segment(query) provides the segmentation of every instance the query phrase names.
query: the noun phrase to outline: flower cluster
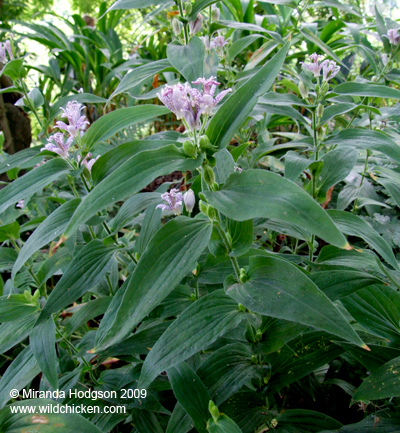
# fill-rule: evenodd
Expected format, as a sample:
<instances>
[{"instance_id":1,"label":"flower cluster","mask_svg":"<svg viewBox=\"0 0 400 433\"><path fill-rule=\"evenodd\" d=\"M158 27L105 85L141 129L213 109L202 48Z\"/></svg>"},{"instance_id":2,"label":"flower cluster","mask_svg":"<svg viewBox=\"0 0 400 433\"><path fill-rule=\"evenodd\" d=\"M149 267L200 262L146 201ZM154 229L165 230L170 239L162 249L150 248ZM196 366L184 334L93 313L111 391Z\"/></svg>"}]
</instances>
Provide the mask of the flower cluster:
<instances>
[{"instance_id":1,"label":"flower cluster","mask_svg":"<svg viewBox=\"0 0 400 433\"><path fill-rule=\"evenodd\" d=\"M6 53L8 53L9 60L12 60L13 58L13 54L11 48L11 44L9 40L7 40L3 43L0 43L0 62L4 64L5 63L7 62Z\"/></svg>"},{"instance_id":2,"label":"flower cluster","mask_svg":"<svg viewBox=\"0 0 400 433\"><path fill-rule=\"evenodd\" d=\"M185 203L186 210L191 213L195 205L195 196L193 191L190 188L186 193L182 194L178 189L172 188L170 191L161 195L161 199L165 201L168 204L160 204L155 208L160 208L164 211L170 211L177 215L181 214L182 210L182 204Z\"/></svg>"},{"instance_id":3,"label":"flower cluster","mask_svg":"<svg viewBox=\"0 0 400 433\"><path fill-rule=\"evenodd\" d=\"M68 125L62 121L56 121L56 127L70 134L65 143L64 138L64 133L60 132L56 133L48 138L48 142L42 150L48 150L56 153L66 160L68 158L70 146L75 138L79 135L81 130L89 124L85 116L81 116L81 112L84 106L76 101L69 101L65 109L62 108L63 112L61 116L68 119Z\"/></svg>"},{"instance_id":4,"label":"flower cluster","mask_svg":"<svg viewBox=\"0 0 400 433\"><path fill-rule=\"evenodd\" d=\"M203 92L191 87L189 83L181 84L177 84L173 86L167 86L162 90L161 94L157 94L158 97L165 106L177 116L178 120L183 119L186 127L192 132L200 129L200 118L202 114L211 115L213 109L224 97L228 93L232 91L230 88L221 92L214 98L215 91L220 83L216 81L215 77L210 77L209 79L199 78L191 84L203 84Z\"/></svg>"},{"instance_id":5,"label":"flower cluster","mask_svg":"<svg viewBox=\"0 0 400 433\"><path fill-rule=\"evenodd\" d=\"M221 49L227 44L228 44L228 40L223 36L220 35L213 38L210 40L209 36L205 36L201 37L202 40L207 51L208 50L215 48L216 50Z\"/></svg>"},{"instance_id":6,"label":"flower cluster","mask_svg":"<svg viewBox=\"0 0 400 433\"><path fill-rule=\"evenodd\" d=\"M306 64L302 62L303 67L307 69L313 73L315 77L319 77L322 69L323 75L323 81L328 81L335 77L340 70L340 66L337 66L336 62L329 60L325 60L321 62L323 56L314 53L309 57L312 62L311 64Z\"/></svg>"},{"instance_id":7,"label":"flower cluster","mask_svg":"<svg viewBox=\"0 0 400 433\"><path fill-rule=\"evenodd\" d=\"M96 158L93 158L88 161L87 159L92 157L91 153L88 153L85 157L82 162L88 170L90 173L94 164L100 156L99 154ZM80 162L81 158L80 154L77 159L78 159L78 162Z\"/></svg>"},{"instance_id":8,"label":"flower cluster","mask_svg":"<svg viewBox=\"0 0 400 433\"><path fill-rule=\"evenodd\" d=\"M400 42L400 35L398 35L398 29L389 29L387 33L387 35L382 35L385 36L389 39L389 42L393 45L398 45Z\"/></svg>"}]
</instances>

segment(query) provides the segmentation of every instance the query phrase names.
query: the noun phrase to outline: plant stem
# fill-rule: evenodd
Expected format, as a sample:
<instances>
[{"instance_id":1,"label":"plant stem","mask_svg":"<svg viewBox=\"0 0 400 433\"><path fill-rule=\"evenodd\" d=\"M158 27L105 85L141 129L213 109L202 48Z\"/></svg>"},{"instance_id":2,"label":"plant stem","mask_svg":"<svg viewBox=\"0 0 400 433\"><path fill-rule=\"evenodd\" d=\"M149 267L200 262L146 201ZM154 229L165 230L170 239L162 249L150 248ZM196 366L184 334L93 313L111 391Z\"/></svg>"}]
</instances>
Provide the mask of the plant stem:
<instances>
[{"instance_id":1,"label":"plant stem","mask_svg":"<svg viewBox=\"0 0 400 433\"><path fill-rule=\"evenodd\" d=\"M228 240L225 234L218 223L216 225L217 230L222 241L226 249L228 254L231 252L231 248ZM235 275L238 282L240 282L240 268L237 260L235 257L229 256L230 259L235 272Z\"/></svg>"},{"instance_id":2,"label":"plant stem","mask_svg":"<svg viewBox=\"0 0 400 433\"><path fill-rule=\"evenodd\" d=\"M184 27L184 33L185 45L187 45L189 41L189 37L187 29L187 25L185 22ZM182 0L178 0L178 5L181 17L183 18L184 14L182 2Z\"/></svg>"}]
</instances>

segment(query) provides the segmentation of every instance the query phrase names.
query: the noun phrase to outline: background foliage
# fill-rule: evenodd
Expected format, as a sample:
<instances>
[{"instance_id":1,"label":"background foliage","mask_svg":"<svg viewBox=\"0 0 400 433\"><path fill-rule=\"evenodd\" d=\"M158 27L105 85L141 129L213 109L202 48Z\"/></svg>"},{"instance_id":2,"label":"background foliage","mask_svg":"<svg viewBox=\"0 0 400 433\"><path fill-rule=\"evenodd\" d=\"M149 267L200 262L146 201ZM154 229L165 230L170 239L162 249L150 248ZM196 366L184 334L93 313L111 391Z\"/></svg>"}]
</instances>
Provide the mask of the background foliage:
<instances>
[{"instance_id":1,"label":"background foliage","mask_svg":"<svg viewBox=\"0 0 400 433\"><path fill-rule=\"evenodd\" d=\"M173 1L119 0L114 3L74 2L79 13L55 22L33 20L51 8L51 3L21 8L12 2L2 4L3 40L11 36L12 56L4 52L1 97L33 124L33 145L15 153L16 138L3 128L0 170L2 177L0 195L0 431L55 431L164 433L361 432L396 432L400 425L400 269L400 202L399 23L384 13L389 4L371 5L359 2L276 0ZM29 414L12 414L10 407L79 404L101 408L126 407L124 414L47 415L43 424ZM68 391L147 390L138 397L69 398ZM10 390L66 391L66 398L10 399ZM29 47L32 41L49 55L45 62L35 62ZM94 20L80 16L89 12Z\"/></svg>"}]
</instances>

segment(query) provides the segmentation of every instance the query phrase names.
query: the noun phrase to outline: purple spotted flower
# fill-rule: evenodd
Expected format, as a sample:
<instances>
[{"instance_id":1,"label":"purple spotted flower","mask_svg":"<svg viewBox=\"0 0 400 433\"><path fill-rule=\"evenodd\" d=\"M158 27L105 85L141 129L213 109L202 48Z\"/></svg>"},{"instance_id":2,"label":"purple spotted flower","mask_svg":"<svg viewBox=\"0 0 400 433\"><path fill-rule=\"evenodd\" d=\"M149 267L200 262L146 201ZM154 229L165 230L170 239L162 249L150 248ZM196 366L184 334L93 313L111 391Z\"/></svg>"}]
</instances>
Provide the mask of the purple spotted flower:
<instances>
[{"instance_id":1,"label":"purple spotted flower","mask_svg":"<svg viewBox=\"0 0 400 433\"><path fill-rule=\"evenodd\" d=\"M65 109L60 108L65 112L61 114L61 117L67 118L69 123L68 125L62 121L57 121L56 126L61 129L66 131L71 137L76 138L84 127L89 124L85 116L81 116L81 112L84 106L76 101L69 101Z\"/></svg>"},{"instance_id":2,"label":"purple spotted flower","mask_svg":"<svg viewBox=\"0 0 400 433\"><path fill-rule=\"evenodd\" d=\"M299 63L303 65L303 67L307 69L313 73L315 77L319 76L323 66L323 64L318 63L322 60L323 56L313 53L313 54L309 56L310 60L314 63L308 64L303 63L305 62L301 62Z\"/></svg>"},{"instance_id":3,"label":"purple spotted flower","mask_svg":"<svg viewBox=\"0 0 400 433\"><path fill-rule=\"evenodd\" d=\"M228 42L225 38L224 36L217 36L211 40L210 44L210 48L223 48Z\"/></svg>"},{"instance_id":4,"label":"purple spotted flower","mask_svg":"<svg viewBox=\"0 0 400 433\"><path fill-rule=\"evenodd\" d=\"M203 93L199 99L199 104L203 114L211 115L213 107L214 107L233 89L227 89L219 93L215 98L213 97L217 88L220 83L216 81L216 77L213 76L208 79L203 78L199 78L195 81L191 83L195 84L199 84L203 85Z\"/></svg>"},{"instance_id":5,"label":"purple spotted flower","mask_svg":"<svg viewBox=\"0 0 400 433\"><path fill-rule=\"evenodd\" d=\"M69 149L72 143L73 139L72 137L69 137L65 143L64 140L64 134L62 133L56 133L48 138L48 142L45 146L45 147L41 149L41 151L46 150L56 153L62 157L62 158L67 159L69 153Z\"/></svg>"},{"instance_id":6,"label":"purple spotted flower","mask_svg":"<svg viewBox=\"0 0 400 433\"><path fill-rule=\"evenodd\" d=\"M182 210L183 196L181 192L180 193L178 189L172 188L170 191L161 195L162 200L163 200L168 204L160 204L155 208L160 208L164 211L170 211L174 212L175 216L181 214Z\"/></svg>"},{"instance_id":7,"label":"purple spotted flower","mask_svg":"<svg viewBox=\"0 0 400 433\"><path fill-rule=\"evenodd\" d=\"M88 170L90 173L94 164L100 156L99 154L96 158L92 158L90 157L92 156L89 152L85 157L82 162ZM79 154L77 158L79 163L80 159L81 161L81 157ZM88 162L88 158L91 158L89 161Z\"/></svg>"},{"instance_id":8,"label":"purple spotted flower","mask_svg":"<svg viewBox=\"0 0 400 433\"><path fill-rule=\"evenodd\" d=\"M201 127L200 118L202 114L210 115L213 107L217 105L222 99L231 89L220 92L214 99L213 96L219 83L215 80L215 76L208 79L200 78L193 82L195 84L202 84L204 89L202 93L197 88L193 88L187 83L183 84L177 84L173 86L167 86L157 96L165 106L177 116L178 120L183 119L188 129L192 132L197 130Z\"/></svg>"},{"instance_id":9,"label":"purple spotted flower","mask_svg":"<svg viewBox=\"0 0 400 433\"><path fill-rule=\"evenodd\" d=\"M328 81L335 77L340 70L340 66L337 66L336 61L326 60L322 63L323 73L323 81Z\"/></svg>"},{"instance_id":10,"label":"purple spotted flower","mask_svg":"<svg viewBox=\"0 0 400 433\"><path fill-rule=\"evenodd\" d=\"M0 62L4 64L5 62L6 64L7 60L6 53L8 53L9 60L12 60L13 58L13 54L11 49L11 45L9 40L7 40L3 43L0 43Z\"/></svg>"},{"instance_id":11,"label":"purple spotted flower","mask_svg":"<svg viewBox=\"0 0 400 433\"><path fill-rule=\"evenodd\" d=\"M387 33L387 35L382 35L385 36L389 39L389 42L393 45L398 45L400 42L400 37L398 34L398 29L389 29Z\"/></svg>"}]
</instances>

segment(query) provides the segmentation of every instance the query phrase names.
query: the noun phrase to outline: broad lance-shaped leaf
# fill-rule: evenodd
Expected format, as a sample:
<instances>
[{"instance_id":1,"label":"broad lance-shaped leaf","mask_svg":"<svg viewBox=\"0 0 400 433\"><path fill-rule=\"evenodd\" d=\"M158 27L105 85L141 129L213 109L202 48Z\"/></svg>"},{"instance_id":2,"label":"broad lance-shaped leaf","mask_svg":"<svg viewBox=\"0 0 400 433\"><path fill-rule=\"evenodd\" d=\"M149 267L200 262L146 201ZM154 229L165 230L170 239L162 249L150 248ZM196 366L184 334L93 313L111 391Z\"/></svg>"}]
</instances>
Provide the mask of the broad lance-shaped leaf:
<instances>
[{"instance_id":1,"label":"broad lance-shaped leaf","mask_svg":"<svg viewBox=\"0 0 400 433\"><path fill-rule=\"evenodd\" d=\"M108 265L117 250L115 247L106 247L102 241L98 239L94 239L79 251L70 264L68 268L51 293L44 307L38 320L37 324L44 322L53 313L77 300L100 281L108 270Z\"/></svg>"},{"instance_id":2,"label":"broad lance-shaped leaf","mask_svg":"<svg viewBox=\"0 0 400 433\"><path fill-rule=\"evenodd\" d=\"M251 257L249 261L248 281L239 284L231 275L224 283L226 293L251 311L267 316L293 321L306 325L312 326L338 336L365 348L365 345L338 309L314 283L302 272L296 266L285 260L271 257Z\"/></svg>"},{"instance_id":3,"label":"broad lance-shaped leaf","mask_svg":"<svg viewBox=\"0 0 400 433\"><path fill-rule=\"evenodd\" d=\"M347 241L324 210L302 189L294 183L274 173L264 170L250 170L240 173L233 173L219 191L203 193L210 204L230 218L237 221L243 221L255 218L269 218L294 224L318 236L331 244L341 248L349 248Z\"/></svg>"},{"instance_id":4,"label":"broad lance-shaped leaf","mask_svg":"<svg viewBox=\"0 0 400 433\"><path fill-rule=\"evenodd\" d=\"M13 204L32 195L51 183L62 175L71 171L71 167L68 162L60 158L55 158L30 171L26 174L14 181L6 187L0 190L0 214L8 207Z\"/></svg>"},{"instance_id":5,"label":"broad lance-shaped leaf","mask_svg":"<svg viewBox=\"0 0 400 433\"><path fill-rule=\"evenodd\" d=\"M367 378L356 391L353 396L353 401L361 401L368 402L372 400L379 400L387 398L396 397L400 396L400 357L391 360L385 364Z\"/></svg>"},{"instance_id":6,"label":"broad lance-shaped leaf","mask_svg":"<svg viewBox=\"0 0 400 433\"><path fill-rule=\"evenodd\" d=\"M223 290L217 290L203 297L184 310L168 328L149 353L143 365L138 387L146 388L162 371L175 366L184 361L196 353L208 347L221 336L235 327L246 317L247 313L241 312L238 308L238 304L224 293Z\"/></svg>"},{"instance_id":7,"label":"broad lance-shaped leaf","mask_svg":"<svg viewBox=\"0 0 400 433\"><path fill-rule=\"evenodd\" d=\"M212 144L222 148L226 147L239 128L247 118L257 101L259 96L268 91L273 83L281 68L285 59L290 43L288 42L283 47L275 56L226 100L211 120L206 133Z\"/></svg>"},{"instance_id":8,"label":"broad lance-shaped leaf","mask_svg":"<svg viewBox=\"0 0 400 433\"><path fill-rule=\"evenodd\" d=\"M334 92L340 94L345 95L370 97L385 98L396 99L400 99L400 91L396 89L383 85L367 83L348 82L337 85L334 89Z\"/></svg>"},{"instance_id":9,"label":"broad lance-shaped leaf","mask_svg":"<svg viewBox=\"0 0 400 433\"><path fill-rule=\"evenodd\" d=\"M167 54L168 60L173 67L190 83L204 76L203 71L205 52L204 43L197 37L193 37L188 45L183 45L172 43L167 46Z\"/></svg>"},{"instance_id":10,"label":"broad lance-shaped leaf","mask_svg":"<svg viewBox=\"0 0 400 433\"><path fill-rule=\"evenodd\" d=\"M55 390L59 388L58 384L57 367L57 355L55 345L56 341L55 340L56 328L53 319L50 317L47 321L34 328L30 336L30 343L31 349L39 367L52 388Z\"/></svg>"},{"instance_id":11,"label":"broad lance-shaped leaf","mask_svg":"<svg viewBox=\"0 0 400 433\"><path fill-rule=\"evenodd\" d=\"M32 234L23 246L14 265L12 272L12 279L14 279L17 273L28 259L38 250L52 241L63 233L76 209L80 202L80 199L74 199L65 203L48 216Z\"/></svg>"},{"instance_id":12,"label":"broad lance-shaped leaf","mask_svg":"<svg viewBox=\"0 0 400 433\"><path fill-rule=\"evenodd\" d=\"M97 350L102 350L118 342L123 338L155 308L160 304L188 273L194 270L197 260L208 244L211 234L212 227L209 221L191 219L184 217L178 217L166 224L154 235L140 259L121 300L114 297L97 333L96 344ZM106 328L102 326L109 315L114 315L114 320Z\"/></svg>"},{"instance_id":13,"label":"broad lance-shaped leaf","mask_svg":"<svg viewBox=\"0 0 400 433\"><path fill-rule=\"evenodd\" d=\"M70 413L67 407L48 399L30 399L28 400L15 402L10 406L17 406L21 407L21 411L11 412L9 405L0 411L0 431L4 433L15 433L19 432L46 433L104 433L99 428L84 417L76 413ZM53 405L53 408L40 418L39 415L32 416L32 413L39 413L38 406L46 408ZM37 410L31 412L30 409Z\"/></svg>"},{"instance_id":14,"label":"broad lance-shaped leaf","mask_svg":"<svg viewBox=\"0 0 400 433\"><path fill-rule=\"evenodd\" d=\"M95 121L85 133L81 140L81 144L88 149L92 148L97 143L108 139L122 129L138 123L147 121L155 117L169 113L169 111L166 107L153 105L140 105L138 106L123 108L109 113Z\"/></svg>"},{"instance_id":15,"label":"broad lance-shaped leaf","mask_svg":"<svg viewBox=\"0 0 400 433\"><path fill-rule=\"evenodd\" d=\"M154 5L162 4L166 0L117 0L107 11L106 13L113 10L117 10L134 9L142 8Z\"/></svg>"},{"instance_id":16,"label":"broad lance-shaped leaf","mask_svg":"<svg viewBox=\"0 0 400 433\"><path fill-rule=\"evenodd\" d=\"M171 384L175 397L192 419L196 429L200 433L207 433L206 427L209 416L208 410L208 406L210 399L210 395L201 380L188 364L183 362L174 367L172 367L167 370L167 374Z\"/></svg>"},{"instance_id":17,"label":"broad lance-shaped leaf","mask_svg":"<svg viewBox=\"0 0 400 433\"><path fill-rule=\"evenodd\" d=\"M348 212L337 210L329 210L328 213L340 230L345 234L362 238L373 248L390 264L397 270L400 269L392 250L385 240L364 220L359 217Z\"/></svg>"},{"instance_id":18,"label":"broad lance-shaped leaf","mask_svg":"<svg viewBox=\"0 0 400 433\"><path fill-rule=\"evenodd\" d=\"M31 382L36 375L40 373L40 368L39 368L31 350L30 346L27 346L13 361L2 376L0 380L0 408L3 408L6 403L11 399L10 394L10 390L15 389L19 391L29 383Z\"/></svg>"},{"instance_id":19,"label":"broad lance-shaped leaf","mask_svg":"<svg viewBox=\"0 0 400 433\"><path fill-rule=\"evenodd\" d=\"M95 187L84 199L74 214L63 236L68 237L72 235L82 221L86 221L93 216L99 211L116 202L124 200L142 189L150 183L157 177L168 174L174 171L192 171L201 165L202 161L201 156L195 160L186 156L175 145L170 145L162 148L149 151L143 151L128 160Z\"/></svg>"},{"instance_id":20,"label":"broad lance-shaped leaf","mask_svg":"<svg viewBox=\"0 0 400 433\"><path fill-rule=\"evenodd\" d=\"M8 157L5 161L0 163L0 175L16 167L20 166L24 163L38 155L43 147L43 145L28 148L20 151Z\"/></svg>"},{"instance_id":21,"label":"broad lance-shaped leaf","mask_svg":"<svg viewBox=\"0 0 400 433\"><path fill-rule=\"evenodd\" d=\"M167 59L161 59L163 60L156 61L137 67L124 76L117 88L112 94L109 99L110 100L115 96L141 84L145 80L159 73L164 72L167 70L173 70L170 63Z\"/></svg>"},{"instance_id":22,"label":"broad lance-shaped leaf","mask_svg":"<svg viewBox=\"0 0 400 433\"><path fill-rule=\"evenodd\" d=\"M388 156L393 159L398 163L400 163L400 149L397 143L394 141L387 135L379 131L376 131L364 129L349 129L341 131L335 135L328 138L325 142L328 145L338 145L338 147L350 146L359 149L368 149L380 152Z\"/></svg>"}]
</instances>

